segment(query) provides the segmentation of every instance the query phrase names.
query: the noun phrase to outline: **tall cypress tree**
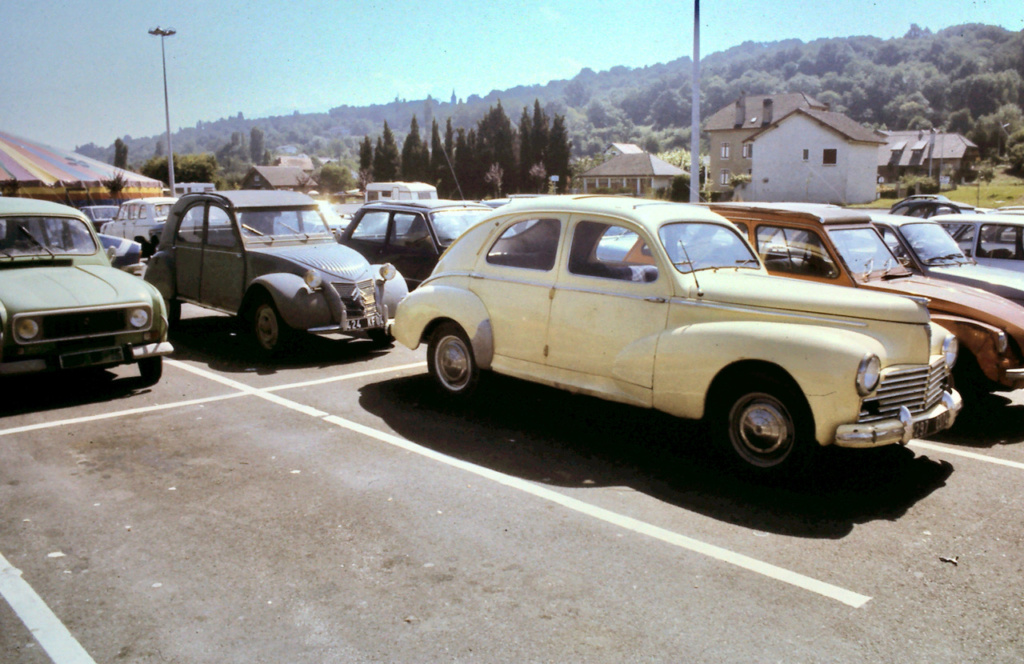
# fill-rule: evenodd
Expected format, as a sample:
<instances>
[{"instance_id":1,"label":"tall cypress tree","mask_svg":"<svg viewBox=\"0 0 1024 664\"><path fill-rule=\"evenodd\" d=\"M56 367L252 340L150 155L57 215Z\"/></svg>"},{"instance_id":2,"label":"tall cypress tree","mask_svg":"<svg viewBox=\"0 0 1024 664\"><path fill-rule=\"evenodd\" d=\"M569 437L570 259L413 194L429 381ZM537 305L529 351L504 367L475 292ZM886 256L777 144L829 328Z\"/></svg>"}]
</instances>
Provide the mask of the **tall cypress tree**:
<instances>
[{"instance_id":1,"label":"tall cypress tree","mask_svg":"<svg viewBox=\"0 0 1024 664\"><path fill-rule=\"evenodd\" d=\"M518 182L514 184L517 191L525 191L529 188L530 178L529 172L534 160L533 159L534 148L532 140L531 121L527 107L524 106L519 123L519 140L518 163Z\"/></svg>"},{"instance_id":2,"label":"tall cypress tree","mask_svg":"<svg viewBox=\"0 0 1024 664\"><path fill-rule=\"evenodd\" d=\"M374 153L373 166L373 177L376 182L391 182L396 181L401 170L400 155L394 136L386 120L384 121L383 137L379 137Z\"/></svg>"},{"instance_id":3,"label":"tall cypress tree","mask_svg":"<svg viewBox=\"0 0 1024 664\"><path fill-rule=\"evenodd\" d=\"M439 126L436 119L432 120L431 135L431 139L429 163L429 180L425 180L438 188L438 195L442 198L450 198L449 192L443 186L443 178L444 172L447 168L441 140Z\"/></svg>"},{"instance_id":4,"label":"tall cypress tree","mask_svg":"<svg viewBox=\"0 0 1024 664\"><path fill-rule=\"evenodd\" d=\"M501 189L508 190L510 181L516 175L516 165L512 124L499 101L496 107L491 108L478 123L476 136L477 144L475 154L481 167L482 173L485 173L496 163L504 173Z\"/></svg>"},{"instance_id":5,"label":"tall cypress tree","mask_svg":"<svg viewBox=\"0 0 1024 664\"><path fill-rule=\"evenodd\" d=\"M430 182L429 169L429 157L426 148L420 136L417 118L414 114L411 120L409 133L404 142L401 157L401 175L403 181L421 181Z\"/></svg>"},{"instance_id":6,"label":"tall cypress tree","mask_svg":"<svg viewBox=\"0 0 1024 664\"><path fill-rule=\"evenodd\" d=\"M565 122L564 116L556 114L548 137L547 148L544 164L548 175L557 175L559 179L556 188L557 193L565 193L568 187L569 165L571 153L571 144Z\"/></svg>"}]
</instances>

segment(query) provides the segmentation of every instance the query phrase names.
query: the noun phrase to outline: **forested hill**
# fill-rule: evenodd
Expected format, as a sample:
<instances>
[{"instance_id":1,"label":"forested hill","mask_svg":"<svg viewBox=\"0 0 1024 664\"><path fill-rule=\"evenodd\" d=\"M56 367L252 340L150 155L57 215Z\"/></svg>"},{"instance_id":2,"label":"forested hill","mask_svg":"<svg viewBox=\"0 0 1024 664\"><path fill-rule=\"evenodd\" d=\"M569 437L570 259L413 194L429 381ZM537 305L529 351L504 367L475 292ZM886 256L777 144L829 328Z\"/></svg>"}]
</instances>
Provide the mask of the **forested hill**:
<instances>
[{"instance_id":1,"label":"forested hill","mask_svg":"<svg viewBox=\"0 0 1024 664\"><path fill-rule=\"evenodd\" d=\"M743 93L805 92L859 121L881 128L898 129L940 126L966 134L987 151L998 145L1002 125L1009 123L1008 132L1024 128L1024 33L976 23L934 31L913 25L903 37L885 40L867 36L826 39L805 43L795 39L766 43L748 42L701 59L701 115L705 118ZM253 126L262 129L268 150L284 148L322 157L339 157L350 164L358 154L358 143L364 135L379 135L386 120L400 141L415 114L427 137L434 118L442 125L451 116L454 126L470 128L499 101L514 123L524 108L539 100L549 116L566 116L576 157L594 154L613 141L632 141L655 150L688 145L691 108L691 61L689 57L642 68L617 67L599 73L586 68L572 79L516 88L451 100L403 100L363 107L339 106L326 112L251 119L239 115L185 128L175 134L175 153L217 152L232 142L232 134L248 136ZM160 135L144 138L125 137L131 165L140 163L153 155ZM89 144L76 149L83 154L113 162L113 148Z\"/></svg>"}]
</instances>

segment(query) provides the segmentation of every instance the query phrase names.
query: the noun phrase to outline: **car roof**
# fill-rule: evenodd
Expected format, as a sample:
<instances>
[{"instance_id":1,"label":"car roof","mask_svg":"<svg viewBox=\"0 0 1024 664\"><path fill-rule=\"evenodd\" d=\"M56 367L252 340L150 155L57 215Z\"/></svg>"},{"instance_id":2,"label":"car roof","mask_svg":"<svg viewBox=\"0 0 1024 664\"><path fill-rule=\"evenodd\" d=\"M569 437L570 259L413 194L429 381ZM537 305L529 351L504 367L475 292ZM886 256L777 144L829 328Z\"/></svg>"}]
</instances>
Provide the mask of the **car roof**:
<instances>
[{"instance_id":1,"label":"car roof","mask_svg":"<svg viewBox=\"0 0 1024 664\"><path fill-rule=\"evenodd\" d=\"M926 218L911 216L890 214L886 212L881 213L870 213L871 221L880 221L893 226L898 226L923 223L928 224L935 224L936 216ZM952 217L962 219L963 215L957 214L952 215L939 215L943 217Z\"/></svg>"},{"instance_id":2,"label":"car roof","mask_svg":"<svg viewBox=\"0 0 1024 664\"><path fill-rule=\"evenodd\" d=\"M1014 214L1001 214L997 212L980 215L969 215L965 217L962 215L954 214L937 215L929 218L933 221L944 221L962 223L982 223L987 224L996 223L1000 223L1012 225L1024 225L1024 215Z\"/></svg>"},{"instance_id":3,"label":"car roof","mask_svg":"<svg viewBox=\"0 0 1024 664\"><path fill-rule=\"evenodd\" d=\"M371 208L388 207L415 208L419 208L427 210L435 210L441 208L465 208L487 210L491 209L489 206L472 201L466 201L447 199L422 199L418 200L379 200L366 203L364 207Z\"/></svg>"},{"instance_id":4,"label":"car roof","mask_svg":"<svg viewBox=\"0 0 1024 664\"><path fill-rule=\"evenodd\" d=\"M229 190L225 191L201 192L184 194L178 199L181 203L196 200L219 200L234 208L296 207L301 206L316 206L316 201L304 193L284 190Z\"/></svg>"},{"instance_id":5,"label":"car roof","mask_svg":"<svg viewBox=\"0 0 1024 664\"><path fill-rule=\"evenodd\" d=\"M795 217L802 221L816 223L820 225L869 224L873 216L863 210L843 208L839 206L824 204L800 203L714 203L709 205L712 210L726 212L734 210L739 212L746 211L762 214L767 213L777 217Z\"/></svg>"},{"instance_id":6,"label":"car roof","mask_svg":"<svg viewBox=\"0 0 1024 664\"><path fill-rule=\"evenodd\" d=\"M17 197L0 197L0 215L13 216L22 214L71 216L85 220L84 214L74 208L61 204L48 201Z\"/></svg>"},{"instance_id":7,"label":"car roof","mask_svg":"<svg viewBox=\"0 0 1024 664\"><path fill-rule=\"evenodd\" d=\"M590 194L575 195L556 195L518 199L493 211L495 218L526 213L549 213L611 215L630 220L653 231L663 222L674 221L704 221L729 225L727 220L703 206L652 199L642 199L632 197Z\"/></svg>"},{"instance_id":8,"label":"car roof","mask_svg":"<svg viewBox=\"0 0 1024 664\"><path fill-rule=\"evenodd\" d=\"M176 197L145 197L147 198L132 199L124 201L121 204L132 203L166 204L168 203L172 204L178 200Z\"/></svg>"}]
</instances>

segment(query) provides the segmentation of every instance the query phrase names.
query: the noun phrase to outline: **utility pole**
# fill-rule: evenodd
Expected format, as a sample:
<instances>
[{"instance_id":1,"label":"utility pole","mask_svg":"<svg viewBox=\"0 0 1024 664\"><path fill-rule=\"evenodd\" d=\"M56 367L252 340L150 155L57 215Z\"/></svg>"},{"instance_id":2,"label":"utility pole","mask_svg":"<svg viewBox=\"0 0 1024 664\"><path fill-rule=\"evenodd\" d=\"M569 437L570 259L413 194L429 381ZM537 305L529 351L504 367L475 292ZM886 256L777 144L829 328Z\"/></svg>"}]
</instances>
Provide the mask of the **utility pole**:
<instances>
[{"instance_id":1,"label":"utility pole","mask_svg":"<svg viewBox=\"0 0 1024 664\"><path fill-rule=\"evenodd\" d=\"M171 196L175 196L175 182L173 153L171 143L171 130L169 118L169 107L164 42L166 37L173 36L177 32L173 29L164 30L158 27L149 30L149 34L155 36L159 36L161 40L161 47L163 70L163 78L165 101L165 112L167 139L168 172L170 191Z\"/></svg>"},{"instance_id":2,"label":"utility pole","mask_svg":"<svg viewBox=\"0 0 1024 664\"><path fill-rule=\"evenodd\" d=\"M689 203L699 203L700 174L701 170L700 145L700 88L699 37L699 0L694 0L693 45L692 101L691 124L691 143L690 188Z\"/></svg>"}]
</instances>

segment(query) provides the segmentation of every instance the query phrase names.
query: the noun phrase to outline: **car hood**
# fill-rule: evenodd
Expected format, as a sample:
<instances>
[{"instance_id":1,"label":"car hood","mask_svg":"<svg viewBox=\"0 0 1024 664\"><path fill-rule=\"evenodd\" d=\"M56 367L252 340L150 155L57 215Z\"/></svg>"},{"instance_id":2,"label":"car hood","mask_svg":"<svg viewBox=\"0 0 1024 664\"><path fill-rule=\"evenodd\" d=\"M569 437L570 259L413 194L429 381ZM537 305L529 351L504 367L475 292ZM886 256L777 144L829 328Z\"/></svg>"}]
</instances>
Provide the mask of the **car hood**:
<instances>
[{"instance_id":1,"label":"car hood","mask_svg":"<svg viewBox=\"0 0 1024 664\"><path fill-rule=\"evenodd\" d=\"M1024 307L998 295L973 287L935 278L916 275L914 276L886 281L875 279L864 284L869 288L928 298L928 307L932 312L975 319L1005 330L1019 340L1024 340Z\"/></svg>"},{"instance_id":2,"label":"car hood","mask_svg":"<svg viewBox=\"0 0 1024 664\"><path fill-rule=\"evenodd\" d=\"M916 324L927 324L930 316L924 305L909 298L881 293L867 293L863 290L769 275L758 273L701 271L696 273L702 293L701 300L721 303L792 312L848 317L863 319Z\"/></svg>"},{"instance_id":3,"label":"car hood","mask_svg":"<svg viewBox=\"0 0 1024 664\"><path fill-rule=\"evenodd\" d=\"M346 280L359 281L372 278L373 272L365 258L357 252L340 244L332 242L318 244L259 248L251 251L269 258L291 262L319 270Z\"/></svg>"},{"instance_id":4,"label":"car hood","mask_svg":"<svg viewBox=\"0 0 1024 664\"><path fill-rule=\"evenodd\" d=\"M40 311L71 307L89 307L134 302L153 303L153 294L150 286L137 277L112 267L88 265L84 266L63 266L35 267L4 271L0 280L0 300L9 313Z\"/></svg>"},{"instance_id":5,"label":"car hood","mask_svg":"<svg viewBox=\"0 0 1024 664\"><path fill-rule=\"evenodd\" d=\"M978 288L1012 300L1020 304L1024 304L1024 274L1016 271L976 264L965 264L958 266L942 266L930 267L928 271L930 276Z\"/></svg>"}]
</instances>

